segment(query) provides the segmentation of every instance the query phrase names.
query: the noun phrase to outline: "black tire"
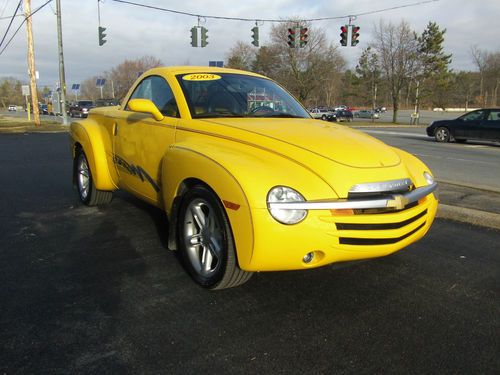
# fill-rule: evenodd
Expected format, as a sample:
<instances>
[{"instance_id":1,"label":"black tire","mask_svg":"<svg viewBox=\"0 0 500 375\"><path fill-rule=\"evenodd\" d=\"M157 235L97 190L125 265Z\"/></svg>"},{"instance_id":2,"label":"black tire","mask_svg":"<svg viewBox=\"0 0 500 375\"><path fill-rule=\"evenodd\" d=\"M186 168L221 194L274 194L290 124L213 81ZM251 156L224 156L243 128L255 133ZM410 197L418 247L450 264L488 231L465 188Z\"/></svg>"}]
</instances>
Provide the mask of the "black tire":
<instances>
[{"instance_id":1,"label":"black tire","mask_svg":"<svg viewBox=\"0 0 500 375\"><path fill-rule=\"evenodd\" d=\"M113 195L111 191L104 191L96 189L93 180L91 171L85 154L82 149L77 150L74 162L74 173L78 194L81 202L88 206L103 205L111 202Z\"/></svg>"},{"instance_id":2,"label":"black tire","mask_svg":"<svg viewBox=\"0 0 500 375\"><path fill-rule=\"evenodd\" d=\"M210 190L203 186L195 186L186 193L183 197L179 211L177 231L178 250L185 268L196 283L205 288L213 290L230 288L243 284L251 278L252 272L243 271L239 268L237 259L235 246L229 222L222 204L217 196Z\"/></svg>"},{"instance_id":3,"label":"black tire","mask_svg":"<svg viewBox=\"0 0 500 375\"><path fill-rule=\"evenodd\" d=\"M321 118L324 122L327 118L326 115L322 115Z\"/></svg>"},{"instance_id":4,"label":"black tire","mask_svg":"<svg viewBox=\"0 0 500 375\"><path fill-rule=\"evenodd\" d=\"M444 127L438 127L435 131L434 135L437 142L449 142L451 137L450 133L448 128Z\"/></svg>"}]
</instances>

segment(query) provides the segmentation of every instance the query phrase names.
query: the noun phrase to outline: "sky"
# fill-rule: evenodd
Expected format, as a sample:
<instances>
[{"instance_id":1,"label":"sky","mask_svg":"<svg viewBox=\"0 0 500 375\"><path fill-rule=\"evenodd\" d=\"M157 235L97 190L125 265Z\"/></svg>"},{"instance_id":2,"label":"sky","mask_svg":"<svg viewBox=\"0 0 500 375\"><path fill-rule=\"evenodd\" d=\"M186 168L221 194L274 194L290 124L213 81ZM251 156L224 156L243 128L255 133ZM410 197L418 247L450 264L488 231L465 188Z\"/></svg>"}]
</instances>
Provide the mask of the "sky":
<instances>
[{"instance_id":1,"label":"sky","mask_svg":"<svg viewBox=\"0 0 500 375\"><path fill-rule=\"evenodd\" d=\"M500 0L467 1L461 0L441 0L429 2L422 0L359 0L355 1L339 0L334 1L264 0L238 1L232 0L129 0L133 2L194 14L257 19L288 19L292 18L309 19L331 17L340 17L414 4L418 5L358 16L353 24L360 26L359 44L355 47L340 47L340 26L349 22L347 18L313 22L310 33L316 28L321 28L331 42L338 46L350 67L355 67L361 52L372 39L374 27L381 21L398 24L404 19L419 35L430 21L436 22L441 29L447 29L444 45L445 51L453 55L451 66L454 70L477 70L472 60L470 50L474 45L484 51L500 51ZM240 40L251 45L251 28L255 26L255 22L202 18L199 24L208 28L208 46L201 48L191 48L190 28L198 24L199 18L138 7L111 0L100 0L101 25L107 28L107 43L102 46L98 46L98 0L61 0L64 56L67 87L111 69L127 59L136 59L146 55L151 55L161 60L164 65L208 65L208 60L225 60L229 49ZM57 29L54 0L33 16L33 28L36 68L39 73L38 86L54 87L59 78L57 39ZM26 29L24 24L10 44L0 56L0 78L13 77L24 82L28 81ZM0 0L0 39L4 34L20 0ZM265 46L273 23L263 21L260 25L260 44ZM23 17L16 17L7 36L6 42L22 21ZM34 11L48 0L32 0L31 6Z\"/></svg>"}]
</instances>

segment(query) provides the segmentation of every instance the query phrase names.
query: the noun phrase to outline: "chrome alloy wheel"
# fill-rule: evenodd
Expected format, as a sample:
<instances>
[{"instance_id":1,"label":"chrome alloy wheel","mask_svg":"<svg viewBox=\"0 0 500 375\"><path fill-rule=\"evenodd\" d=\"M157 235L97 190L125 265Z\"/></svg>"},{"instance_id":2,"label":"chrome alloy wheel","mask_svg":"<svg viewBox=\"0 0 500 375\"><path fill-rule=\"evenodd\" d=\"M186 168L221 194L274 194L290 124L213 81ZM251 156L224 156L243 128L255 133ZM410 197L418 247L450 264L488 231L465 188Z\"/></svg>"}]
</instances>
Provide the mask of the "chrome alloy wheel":
<instances>
[{"instance_id":1,"label":"chrome alloy wheel","mask_svg":"<svg viewBox=\"0 0 500 375\"><path fill-rule=\"evenodd\" d=\"M441 127L436 130L435 137L438 142L447 142L449 139L450 135L448 129Z\"/></svg>"},{"instance_id":2,"label":"chrome alloy wheel","mask_svg":"<svg viewBox=\"0 0 500 375\"><path fill-rule=\"evenodd\" d=\"M219 220L215 210L210 203L200 197L190 202L186 210L185 219L183 225L183 237L187 254L190 262L195 271L201 276L206 277L210 276L221 267L221 263L223 247L224 235L222 224Z\"/></svg>"},{"instance_id":3,"label":"chrome alloy wheel","mask_svg":"<svg viewBox=\"0 0 500 375\"><path fill-rule=\"evenodd\" d=\"M77 163L77 178L78 190L80 194L82 201L86 201L89 196L90 188L90 172L87 161L85 155L81 153L78 158Z\"/></svg>"}]
</instances>

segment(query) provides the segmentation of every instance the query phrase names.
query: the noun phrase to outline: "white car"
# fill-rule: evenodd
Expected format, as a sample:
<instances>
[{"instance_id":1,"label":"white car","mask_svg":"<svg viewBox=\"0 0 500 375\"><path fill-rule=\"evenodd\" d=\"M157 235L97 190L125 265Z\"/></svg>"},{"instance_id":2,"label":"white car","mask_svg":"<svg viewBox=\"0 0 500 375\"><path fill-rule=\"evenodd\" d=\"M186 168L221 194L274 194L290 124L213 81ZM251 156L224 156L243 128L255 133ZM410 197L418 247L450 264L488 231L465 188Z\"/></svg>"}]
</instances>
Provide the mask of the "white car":
<instances>
[{"instance_id":1,"label":"white car","mask_svg":"<svg viewBox=\"0 0 500 375\"><path fill-rule=\"evenodd\" d=\"M16 111L17 109L16 105L9 105L8 107L8 111Z\"/></svg>"},{"instance_id":2,"label":"white car","mask_svg":"<svg viewBox=\"0 0 500 375\"><path fill-rule=\"evenodd\" d=\"M313 118L317 119L321 119L327 121L332 121L335 117L333 112L327 109L321 108L314 108L309 110L309 112Z\"/></svg>"}]
</instances>

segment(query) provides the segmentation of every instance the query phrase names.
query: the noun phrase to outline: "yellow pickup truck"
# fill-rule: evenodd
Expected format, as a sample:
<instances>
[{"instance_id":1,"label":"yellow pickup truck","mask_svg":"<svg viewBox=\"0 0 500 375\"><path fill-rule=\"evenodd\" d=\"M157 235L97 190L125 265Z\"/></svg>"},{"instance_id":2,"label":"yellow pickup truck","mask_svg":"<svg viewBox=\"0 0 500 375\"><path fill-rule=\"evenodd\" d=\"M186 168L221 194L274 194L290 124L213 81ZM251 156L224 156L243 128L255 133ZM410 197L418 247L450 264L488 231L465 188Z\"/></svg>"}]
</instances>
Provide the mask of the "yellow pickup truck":
<instances>
[{"instance_id":1,"label":"yellow pickup truck","mask_svg":"<svg viewBox=\"0 0 500 375\"><path fill-rule=\"evenodd\" d=\"M300 270L319 267L332 263L385 256L399 250L420 239L429 229L434 219L438 203L434 193L437 185L429 169L417 158L358 131L331 123L314 120L300 103L276 82L258 74L232 69L204 67L168 67L149 70L138 78L120 105L92 109L87 119L76 119L71 125L71 150L74 163L74 181L81 201L88 206L110 203L114 190L122 189L167 212L169 227L169 248L178 251L187 271L198 284L209 289L222 289L243 284L256 271Z\"/></svg>"}]
</instances>

